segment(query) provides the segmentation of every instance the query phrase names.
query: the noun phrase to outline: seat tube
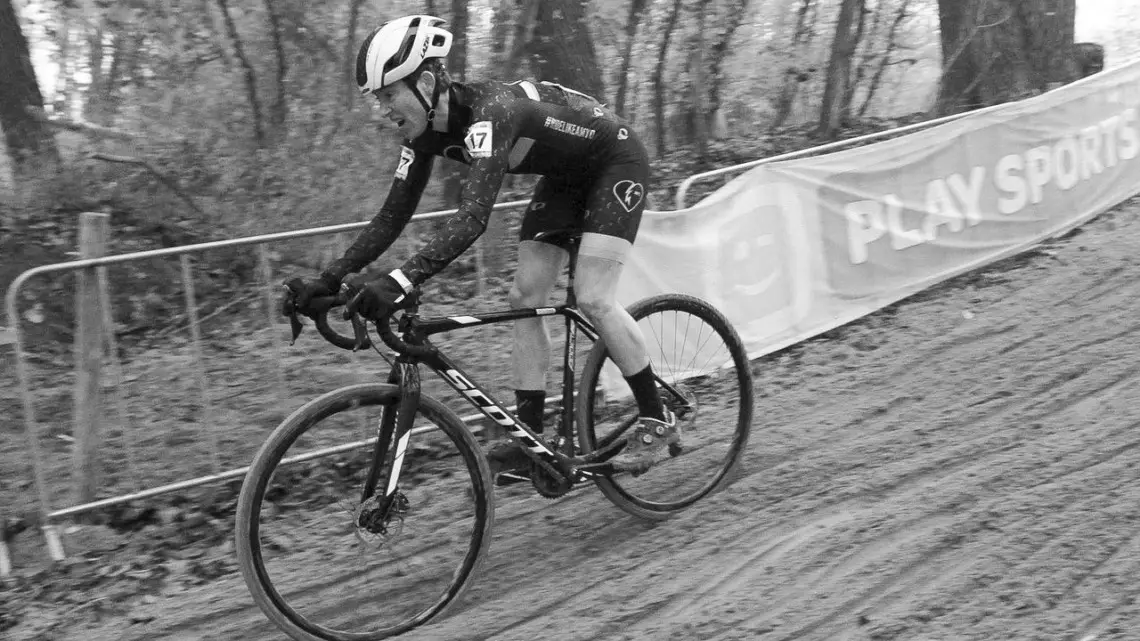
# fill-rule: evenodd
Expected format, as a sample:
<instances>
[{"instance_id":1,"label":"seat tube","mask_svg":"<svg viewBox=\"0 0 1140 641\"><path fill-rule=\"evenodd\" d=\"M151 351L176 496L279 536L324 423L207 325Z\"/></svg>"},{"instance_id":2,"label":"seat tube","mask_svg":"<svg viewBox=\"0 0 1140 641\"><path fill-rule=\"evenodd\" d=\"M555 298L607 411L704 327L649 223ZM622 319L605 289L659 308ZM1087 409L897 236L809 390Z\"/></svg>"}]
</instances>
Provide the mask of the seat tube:
<instances>
[{"instance_id":1,"label":"seat tube","mask_svg":"<svg viewBox=\"0 0 1140 641\"><path fill-rule=\"evenodd\" d=\"M578 329L577 325L570 316L564 316L566 336L565 334L563 361L562 407L560 425L560 435L569 441L573 440L573 412L576 362L576 345ZM566 305L572 308L576 307L576 297L574 289L574 283L577 259L577 246L571 248L569 259L569 269L566 299Z\"/></svg>"}]
</instances>

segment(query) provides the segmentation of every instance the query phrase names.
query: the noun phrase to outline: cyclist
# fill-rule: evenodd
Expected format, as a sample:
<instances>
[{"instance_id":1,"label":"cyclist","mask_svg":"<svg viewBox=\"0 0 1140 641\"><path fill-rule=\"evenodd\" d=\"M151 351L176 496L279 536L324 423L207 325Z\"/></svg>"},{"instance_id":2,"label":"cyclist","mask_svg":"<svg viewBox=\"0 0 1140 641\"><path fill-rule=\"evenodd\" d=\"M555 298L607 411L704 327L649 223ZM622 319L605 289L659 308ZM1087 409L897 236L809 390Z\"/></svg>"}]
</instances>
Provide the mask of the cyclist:
<instances>
[{"instance_id":1,"label":"cyclist","mask_svg":"<svg viewBox=\"0 0 1140 641\"><path fill-rule=\"evenodd\" d=\"M546 306L569 252L565 247L533 239L541 231L574 227L582 231L574 283L580 308L596 327L638 403L639 420L624 449L612 460L616 469L644 472L661 449L680 438L675 418L659 398L640 327L616 300L616 285L643 213L649 168L646 150L630 127L594 98L554 83L451 82L443 64L453 39L440 18L417 14L393 20L372 31L362 43L356 61L356 79L362 94L372 94L404 140L386 203L340 259L334 261L315 279L293 278L285 284L301 312L312 298L333 295L347 274L361 270L388 249L411 218L430 175L435 155L470 165L457 214L447 219L443 230L400 267L369 283L349 303L349 309L371 319L407 305L407 294L462 254L484 231L506 172L542 175L522 221L516 274L509 298L512 307ZM515 321L512 372L519 418L536 432L541 432L551 343L542 317ZM497 471L514 469L528 462L518 445L506 439L489 448L488 458Z\"/></svg>"}]
</instances>

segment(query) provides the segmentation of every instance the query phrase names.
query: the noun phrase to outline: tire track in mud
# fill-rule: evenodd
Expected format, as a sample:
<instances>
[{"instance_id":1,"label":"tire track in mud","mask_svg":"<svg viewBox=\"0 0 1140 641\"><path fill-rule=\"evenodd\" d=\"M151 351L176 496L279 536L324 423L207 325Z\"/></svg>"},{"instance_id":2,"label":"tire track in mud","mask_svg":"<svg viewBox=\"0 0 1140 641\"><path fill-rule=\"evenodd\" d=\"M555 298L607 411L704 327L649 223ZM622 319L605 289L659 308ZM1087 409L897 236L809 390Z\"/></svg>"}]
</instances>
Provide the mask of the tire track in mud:
<instances>
[{"instance_id":1,"label":"tire track in mud","mask_svg":"<svg viewBox=\"0 0 1140 641\"><path fill-rule=\"evenodd\" d=\"M716 577L681 595L659 601L653 597L655 605L626 615L617 621L629 633L646 632L645 638L656 638L657 629L646 631L627 625L642 620L653 622L653 628L657 628L663 613L674 612L664 620L669 624L679 623L701 607L702 603L723 594L742 590L747 593L755 594L742 588L751 577L748 570L762 562L774 562L827 529L855 519L856 515L842 512L844 507L854 507L855 499L850 505L821 508L826 514L814 521L803 519L796 529L785 527L759 545L759 550L742 559L720 560L722 564L740 566L740 570ZM856 552L854 556L845 558L842 565L811 573L811 581L769 607L780 609L798 600L806 593L816 592L825 574L848 575L862 563L880 559L902 542L920 539L937 529L948 526L953 519L949 512L921 517L900 530L889 531L879 540L870 544L870 551ZM950 531L945 536L946 541L877 587L875 591L847 604L848 608L853 610L878 600L882 595L900 590L912 583L918 585L924 576L923 571L933 564L942 562L963 535ZM535 633L524 625L552 607L577 607L579 598L543 604L517 625L501 628L488 637L480 635L462 638L494 638L512 631L520 633L510 638L527 638L526 633ZM806 634L843 616L841 611L800 632ZM701 567L714 558L699 557L687 560L691 567ZM952 497L944 502L948 505L961 505L961 501ZM1064 475L1077 474L1082 468L1071 468L1064 471ZM945 564L965 565L963 561L952 559ZM904 500L914 498L900 493L896 498ZM690 583L697 584L696 577L689 575Z\"/></svg>"},{"instance_id":2,"label":"tire track in mud","mask_svg":"<svg viewBox=\"0 0 1140 641\"><path fill-rule=\"evenodd\" d=\"M875 611L866 608L888 609L895 603L913 599L914 593L929 592L956 579L959 574L981 564L964 546L987 549L998 545L1007 532L1016 531L1032 522L1034 516L1021 517L996 524L980 520L991 509L982 504L967 512L973 518L963 519L948 510L952 507L960 509L961 503L952 495L932 505L932 512L898 526L869 541L859 544L855 550L827 567L808 573L795 572L791 587L781 584L782 599L764 605L764 613L733 624L732 630L712 639L727 638L742 631L755 634L777 632L782 617L797 603L818 601L824 594L842 595L842 583L847 579L861 574L879 577L883 571L877 565L894 553L905 556L907 544L921 543L940 528L946 528L943 533L920 545L917 557L879 579L855 596L843 600L839 605L792 631L773 638L785 641L810 637L821 630L828 633L820 638L850 638L857 628L856 622L876 619ZM1063 472L1026 489L1032 489L1057 482L1088 467ZM1099 503L1104 497L1093 496L1074 502L1071 506ZM892 503L910 504L904 494L885 499ZM1049 544L1047 539L1025 552L1027 556ZM1084 478L1067 481L1076 488L1084 487L1087 482ZM1137 479L1129 478L1115 485L1112 489L1134 484ZM823 549L814 558L827 558L830 552ZM940 594L937 603L947 604L946 594ZM738 581L734 588L748 587L746 583ZM811 558L800 565L811 565Z\"/></svg>"},{"instance_id":3,"label":"tire track in mud","mask_svg":"<svg viewBox=\"0 0 1140 641\"><path fill-rule=\"evenodd\" d=\"M894 494L884 494L881 487L863 491L863 497L874 495L879 503L908 498L906 494L957 476L969 477L986 470L995 458L1013 449L1030 446L1038 442L1019 439L980 458L972 455L973 450L956 456L957 464L948 468L944 459L923 470L906 473L891 483ZM668 618L673 621L681 620L705 599L715 598L718 594L735 591L749 579L750 557L737 559L722 559L722 563L732 566L740 565L739 569L715 581L711 589L708 583L698 590L697 596L683 597L665 601L651 611L649 616L660 616L663 612L678 610L683 614ZM1140 441L1127 443L1074 465L1065 457L1081 450L1080 444L1060 455L1060 465L1043 479L1027 487L1031 489L1056 482L1060 479L1108 462L1140 447ZM911 581L921 576L923 570L946 554L947 550L934 550L930 556L915 563L899 576L885 582L873 592L850 603L848 608L856 608L878 599L878 592L895 591L893 585L901 580ZM1063 405L1075 399L1085 402L1098 396L1110 396L1120 392L1123 386L1135 380L1136 370L1131 369L1090 391L1047 405L1046 413L1053 412L1059 404ZM966 503L958 497L950 497L941 509L962 509ZM1101 434L1101 438L1134 432L1136 424L1129 424L1109 435ZM767 545L774 549L787 539L786 535ZM1019 478L1008 479L1006 485L1016 486ZM990 478L988 483L994 483L1004 476L1000 473L995 477ZM795 595L804 595L814 590L795 590ZM825 509L839 510L842 505L828 505ZM800 634L807 634L816 628L808 627ZM765 557L766 546L756 557ZM861 497L857 495L848 501L859 501ZM817 625L825 625L832 618L828 618ZM959 561L950 561L962 566L969 565ZM1057 434L1057 438L1066 439L1066 434ZM781 548L781 556L789 550Z\"/></svg>"},{"instance_id":4,"label":"tire track in mud","mask_svg":"<svg viewBox=\"0 0 1140 641\"><path fill-rule=\"evenodd\" d=\"M901 571L882 580L867 592L781 640L799 639L830 625L826 639L855 639L864 625L885 622L899 626L908 618L925 622L943 615L954 606L989 602L996 603L1009 596L1001 591L995 599L983 595L989 586L999 590L1008 577L1026 576L1034 564L1050 557L1057 547L1081 542L1087 533L1080 530L1088 517L1082 512L1058 517L1055 523L1046 524L1047 531L1018 550L1018 543L1002 545L1011 534L1025 536L1034 533L1034 516L1025 516L996 525L990 522L951 537L952 546L934 551ZM1010 591L1022 600L1012 605L1020 612L1036 606L1040 595L1018 586ZM1110 502L1096 495L1070 503L1064 507L1070 512ZM929 636L939 639L939 633L926 630L915 630L912 622L902 639ZM1110 491L1135 484L1137 478L1128 478L1110 487ZM973 572L994 577L1001 567L1001 575L987 582L970 577ZM979 506L972 513L976 522L987 513L989 507ZM995 630L984 638L1002 638L1002 630ZM972 550L991 550L990 555L980 557ZM1075 479L1070 482L1079 488L1088 481ZM1099 520L1106 526L1110 518L1106 517ZM875 638L890 638L883 633ZM939 563L938 556L948 557Z\"/></svg>"},{"instance_id":5,"label":"tire track in mud","mask_svg":"<svg viewBox=\"0 0 1140 641\"><path fill-rule=\"evenodd\" d=\"M174 635L197 628L208 622L222 618L242 617L224 630L229 634L239 634L233 638L250 639L261 638L267 620L246 592L240 602L230 601L230 605L213 609L193 617L175 621L158 628L148 628L143 636L137 638L151 638L155 635ZM608 508L609 504L596 492L575 490L565 497L553 500L533 498L521 503L511 503L504 509L496 506L496 530L526 521L550 510L557 510L559 506L573 506L583 501L588 495ZM345 582L352 579L359 579L367 582L367 576L358 568L332 576L322 576L319 582L289 593L290 599L304 596L312 592L337 585L343 588L351 588ZM384 593L341 594L336 604L312 614L333 615L347 611L364 602L375 599ZM492 541L491 556L484 564L482 571L474 578L476 582L494 571L496 565L510 565L518 559L500 558L497 564L491 563L496 558ZM630 525L619 520L611 520L600 526L595 532L595 538L602 539L611 535L612 530ZM468 607L462 602L452 608L454 613L460 612ZM233 579L245 590L239 576ZM265 638L280 638L272 633ZM583 485L582 490L588 490L591 486ZM500 514L505 512L505 517L500 519ZM493 531L493 538L499 536Z\"/></svg>"}]
</instances>

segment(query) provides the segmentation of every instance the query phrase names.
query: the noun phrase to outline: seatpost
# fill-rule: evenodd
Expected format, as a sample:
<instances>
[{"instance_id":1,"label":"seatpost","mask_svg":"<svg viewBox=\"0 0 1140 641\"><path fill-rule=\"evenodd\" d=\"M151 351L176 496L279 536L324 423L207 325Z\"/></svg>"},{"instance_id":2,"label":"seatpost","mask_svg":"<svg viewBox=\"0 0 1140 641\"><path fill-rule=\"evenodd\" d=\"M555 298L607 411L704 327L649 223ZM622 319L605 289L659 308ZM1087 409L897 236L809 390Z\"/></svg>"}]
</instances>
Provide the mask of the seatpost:
<instances>
[{"instance_id":1,"label":"seatpost","mask_svg":"<svg viewBox=\"0 0 1140 641\"><path fill-rule=\"evenodd\" d=\"M574 290L574 279L576 270L577 256L577 244L572 244L569 249L568 276L568 281L566 299L566 305L570 307L576 307L576 298Z\"/></svg>"}]
</instances>

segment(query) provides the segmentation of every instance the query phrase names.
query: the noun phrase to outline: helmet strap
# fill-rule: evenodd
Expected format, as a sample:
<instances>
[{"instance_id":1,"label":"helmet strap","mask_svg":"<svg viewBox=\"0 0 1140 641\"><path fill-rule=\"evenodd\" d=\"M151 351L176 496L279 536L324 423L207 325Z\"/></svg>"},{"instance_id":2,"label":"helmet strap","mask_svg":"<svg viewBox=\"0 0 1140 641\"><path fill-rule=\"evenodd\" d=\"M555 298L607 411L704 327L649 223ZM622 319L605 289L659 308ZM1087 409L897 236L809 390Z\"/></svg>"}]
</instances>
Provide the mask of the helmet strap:
<instances>
[{"instance_id":1,"label":"helmet strap","mask_svg":"<svg viewBox=\"0 0 1140 641\"><path fill-rule=\"evenodd\" d=\"M415 95L421 103L426 113L426 120L429 127L433 124L433 121L436 114L435 106L441 93L441 89L438 76L433 74L434 80L432 94L430 102L425 98L418 87L418 83L409 79L409 83Z\"/></svg>"}]
</instances>

